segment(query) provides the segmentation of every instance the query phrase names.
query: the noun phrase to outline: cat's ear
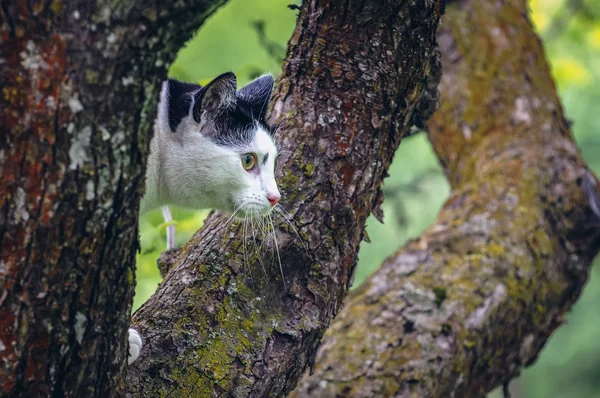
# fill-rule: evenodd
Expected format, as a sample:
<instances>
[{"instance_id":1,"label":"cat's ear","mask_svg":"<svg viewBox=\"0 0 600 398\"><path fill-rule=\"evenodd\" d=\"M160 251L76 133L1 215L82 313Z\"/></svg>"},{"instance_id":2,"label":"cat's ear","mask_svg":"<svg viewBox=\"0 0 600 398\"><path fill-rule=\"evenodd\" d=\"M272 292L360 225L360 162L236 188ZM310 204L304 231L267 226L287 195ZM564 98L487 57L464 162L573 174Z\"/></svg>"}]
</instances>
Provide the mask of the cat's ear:
<instances>
[{"instance_id":1,"label":"cat's ear","mask_svg":"<svg viewBox=\"0 0 600 398\"><path fill-rule=\"evenodd\" d=\"M198 90L202 87L196 84L181 82L173 79L169 79L163 82L162 86L157 118L164 132L168 127L171 132L176 131L177 127L183 118L189 114L191 103L191 96L188 94Z\"/></svg>"},{"instance_id":2,"label":"cat's ear","mask_svg":"<svg viewBox=\"0 0 600 398\"><path fill-rule=\"evenodd\" d=\"M235 109L237 100L236 95L236 86L237 88L236 76L231 72L227 72L217 77L200 90L195 96L193 111L194 120L199 123L203 113L212 114L228 110Z\"/></svg>"},{"instance_id":3,"label":"cat's ear","mask_svg":"<svg viewBox=\"0 0 600 398\"><path fill-rule=\"evenodd\" d=\"M238 93L238 98L249 106L253 116L258 119L264 119L266 114L274 84L274 79L272 75L264 75L254 80L242 88Z\"/></svg>"}]
</instances>

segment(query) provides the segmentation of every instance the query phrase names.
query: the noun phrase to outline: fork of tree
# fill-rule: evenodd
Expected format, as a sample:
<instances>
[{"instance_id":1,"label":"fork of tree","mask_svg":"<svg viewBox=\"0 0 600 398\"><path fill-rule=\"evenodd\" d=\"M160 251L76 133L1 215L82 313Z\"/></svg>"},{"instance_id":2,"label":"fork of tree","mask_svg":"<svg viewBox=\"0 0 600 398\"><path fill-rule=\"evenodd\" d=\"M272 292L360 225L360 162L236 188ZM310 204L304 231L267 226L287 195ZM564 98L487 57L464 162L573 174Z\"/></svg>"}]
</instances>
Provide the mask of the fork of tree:
<instances>
[{"instance_id":1,"label":"fork of tree","mask_svg":"<svg viewBox=\"0 0 600 398\"><path fill-rule=\"evenodd\" d=\"M110 396L283 396L295 390L292 396L480 396L511 379L533 361L585 284L589 267L600 246L600 224L593 205L600 202L600 185L584 163L568 129L540 41L532 30L524 0L454 2L447 7L443 27L437 32L444 1L304 1L272 103L272 122L281 122L279 181L302 243L284 220L277 228L281 260L287 283L282 285L276 262L252 254L245 265L241 229L213 215L183 249L170 252L169 269L155 294L132 318L146 340L142 356L126 369L126 334L133 295L138 207L160 82L179 48L224 0L184 0L156 6L133 0L109 8L102 3L75 1L28 7L15 3L0 9L3 90L0 106L0 396ZM381 185L401 137L413 124L422 125L439 102L439 108L426 124L428 135L453 190L434 225L388 258L371 278L347 296L367 218L382 203ZM265 260L268 273L256 272L248 283L245 267L258 270Z\"/></svg>"}]
</instances>

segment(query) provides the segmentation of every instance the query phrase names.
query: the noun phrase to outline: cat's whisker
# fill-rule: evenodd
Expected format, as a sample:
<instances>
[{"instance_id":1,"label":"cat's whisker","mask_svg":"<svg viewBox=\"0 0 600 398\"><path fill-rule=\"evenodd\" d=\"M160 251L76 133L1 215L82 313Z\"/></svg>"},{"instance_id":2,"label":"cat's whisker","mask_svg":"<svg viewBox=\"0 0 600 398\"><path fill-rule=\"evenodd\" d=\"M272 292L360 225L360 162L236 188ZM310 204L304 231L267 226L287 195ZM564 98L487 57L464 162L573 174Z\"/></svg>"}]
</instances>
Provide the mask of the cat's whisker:
<instances>
[{"instance_id":1,"label":"cat's whisker","mask_svg":"<svg viewBox=\"0 0 600 398\"><path fill-rule=\"evenodd\" d=\"M298 231L286 214L283 212L288 212L284 208L279 205L277 205L272 209L274 210L280 215L281 215L288 224L293 230L300 241L300 242L306 251L308 251L308 247L307 247L305 242L300 235Z\"/></svg>"},{"instance_id":2,"label":"cat's whisker","mask_svg":"<svg viewBox=\"0 0 600 398\"><path fill-rule=\"evenodd\" d=\"M273 244L269 243L271 242L271 233L270 226L267 222L267 218L268 216L263 217L265 218L260 218L261 223L262 227L262 232L264 237L261 248L265 248L264 249L265 252L269 252L271 255L271 261L274 261L274 254L272 250L269 250L269 246Z\"/></svg>"},{"instance_id":3,"label":"cat's whisker","mask_svg":"<svg viewBox=\"0 0 600 398\"><path fill-rule=\"evenodd\" d=\"M274 210L278 210L281 213L285 213L283 214L288 216L286 218L289 220L297 221L287 209L280 204L279 203L275 206Z\"/></svg>"},{"instance_id":4,"label":"cat's whisker","mask_svg":"<svg viewBox=\"0 0 600 398\"><path fill-rule=\"evenodd\" d=\"M244 218L243 229L243 234L244 238L243 245L244 268L247 269L249 269L249 265L247 260L246 243L247 223L247 216L246 214Z\"/></svg>"},{"instance_id":5,"label":"cat's whisker","mask_svg":"<svg viewBox=\"0 0 600 398\"><path fill-rule=\"evenodd\" d=\"M268 223L267 222L267 218L265 217L261 217L260 219L263 236L264 238L261 245L261 250L265 252L269 252L269 248L270 242L271 237ZM274 256L272 251L270 251L272 256L271 257L272 260L274 260Z\"/></svg>"},{"instance_id":6,"label":"cat's whisker","mask_svg":"<svg viewBox=\"0 0 600 398\"><path fill-rule=\"evenodd\" d=\"M266 218L264 217L259 217L257 211L257 218L263 233L263 235L268 237L268 231L267 227Z\"/></svg>"},{"instance_id":7,"label":"cat's whisker","mask_svg":"<svg viewBox=\"0 0 600 398\"><path fill-rule=\"evenodd\" d=\"M243 204L240 200L238 200L234 202L234 210L229 218L225 224L229 223L241 209Z\"/></svg>"},{"instance_id":8,"label":"cat's whisker","mask_svg":"<svg viewBox=\"0 0 600 398\"><path fill-rule=\"evenodd\" d=\"M280 144L278 137L276 137L276 134L277 134L280 128L286 120L287 119L283 118L282 119L273 130L272 132L272 136L277 138L275 139L277 140L277 144Z\"/></svg>"},{"instance_id":9,"label":"cat's whisker","mask_svg":"<svg viewBox=\"0 0 600 398\"><path fill-rule=\"evenodd\" d=\"M270 223L266 223L269 239L272 239L275 244L276 240L275 229L272 222ZM272 250L270 250L271 254L271 259L274 263L275 261L275 252ZM269 213L268 217L271 218L271 216ZM273 246L273 244L270 245Z\"/></svg>"},{"instance_id":10,"label":"cat's whisker","mask_svg":"<svg viewBox=\"0 0 600 398\"><path fill-rule=\"evenodd\" d=\"M286 154L293 155L295 151L289 150L278 150L277 154L279 155ZM280 145L279 141L277 144Z\"/></svg>"},{"instance_id":11,"label":"cat's whisker","mask_svg":"<svg viewBox=\"0 0 600 398\"><path fill-rule=\"evenodd\" d=\"M269 104L270 101L268 100L271 98L266 98L263 102L263 103L260 110L259 114L263 114L266 112L264 112L266 108Z\"/></svg>"},{"instance_id":12,"label":"cat's whisker","mask_svg":"<svg viewBox=\"0 0 600 398\"><path fill-rule=\"evenodd\" d=\"M234 211L227 221L224 223L223 228L225 229L228 225L234 218L237 213L241 210L242 206L242 204L241 203L238 207L237 204L241 201L239 200L234 203Z\"/></svg>"},{"instance_id":13,"label":"cat's whisker","mask_svg":"<svg viewBox=\"0 0 600 398\"><path fill-rule=\"evenodd\" d=\"M265 253L268 253L268 249L269 237L268 233L265 227L265 223L264 218L259 215L257 210L256 213L256 217L257 223L259 226L259 231L262 235L262 238L260 240L260 246L258 247L259 251L262 255L263 259Z\"/></svg>"},{"instance_id":14,"label":"cat's whisker","mask_svg":"<svg viewBox=\"0 0 600 398\"><path fill-rule=\"evenodd\" d=\"M286 283L284 275L280 256L278 247L278 243L277 241L275 228L272 219L271 215L269 213L268 218L268 219L273 231L274 245L275 243L276 252L282 279L284 286Z\"/></svg>"},{"instance_id":15,"label":"cat's whisker","mask_svg":"<svg viewBox=\"0 0 600 398\"><path fill-rule=\"evenodd\" d=\"M265 276L267 275L265 266L264 265L261 254L260 249L256 241L256 229L254 226L254 220L258 218L256 216L255 218L256 211L252 208L252 213L251 222L253 230L254 252L260 264L262 269ZM261 239L261 248L264 243Z\"/></svg>"}]
</instances>

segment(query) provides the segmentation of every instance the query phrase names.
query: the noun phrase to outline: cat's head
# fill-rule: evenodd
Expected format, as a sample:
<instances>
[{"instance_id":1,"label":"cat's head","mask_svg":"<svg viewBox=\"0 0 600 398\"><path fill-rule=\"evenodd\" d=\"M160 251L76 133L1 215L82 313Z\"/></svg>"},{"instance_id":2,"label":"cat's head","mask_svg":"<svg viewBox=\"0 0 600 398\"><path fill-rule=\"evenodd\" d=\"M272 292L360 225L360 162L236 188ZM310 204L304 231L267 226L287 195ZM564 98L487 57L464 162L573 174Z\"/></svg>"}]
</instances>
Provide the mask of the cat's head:
<instances>
[{"instance_id":1,"label":"cat's head","mask_svg":"<svg viewBox=\"0 0 600 398\"><path fill-rule=\"evenodd\" d=\"M228 212L242 218L268 215L281 197L275 179L274 171L277 148L265 119L267 109L274 82L272 76L266 75L253 81L238 91L236 87L236 76L232 73L224 73L203 87L171 80L164 82L157 122L164 146L162 164L167 165L162 172L165 176L161 182L166 188L169 202L180 206L197 209L212 208Z\"/></svg>"}]
</instances>

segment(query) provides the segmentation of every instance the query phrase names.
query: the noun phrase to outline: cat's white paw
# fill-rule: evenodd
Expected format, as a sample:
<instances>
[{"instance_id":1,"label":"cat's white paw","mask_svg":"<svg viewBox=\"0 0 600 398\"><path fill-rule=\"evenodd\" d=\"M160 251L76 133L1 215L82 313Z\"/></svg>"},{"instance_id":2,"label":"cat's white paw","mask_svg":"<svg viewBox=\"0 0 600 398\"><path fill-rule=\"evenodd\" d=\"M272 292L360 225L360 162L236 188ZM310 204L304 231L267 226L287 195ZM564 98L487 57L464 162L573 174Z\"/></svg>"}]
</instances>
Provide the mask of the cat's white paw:
<instances>
[{"instance_id":1,"label":"cat's white paw","mask_svg":"<svg viewBox=\"0 0 600 398\"><path fill-rule=\"evenodd\" d=\"M135 329L129 328L128 333L129 352L128 359L128 364L130 364L138 358L141 351L142 345L142 340L140 335Z\"/></svg>"}]
</instances>

